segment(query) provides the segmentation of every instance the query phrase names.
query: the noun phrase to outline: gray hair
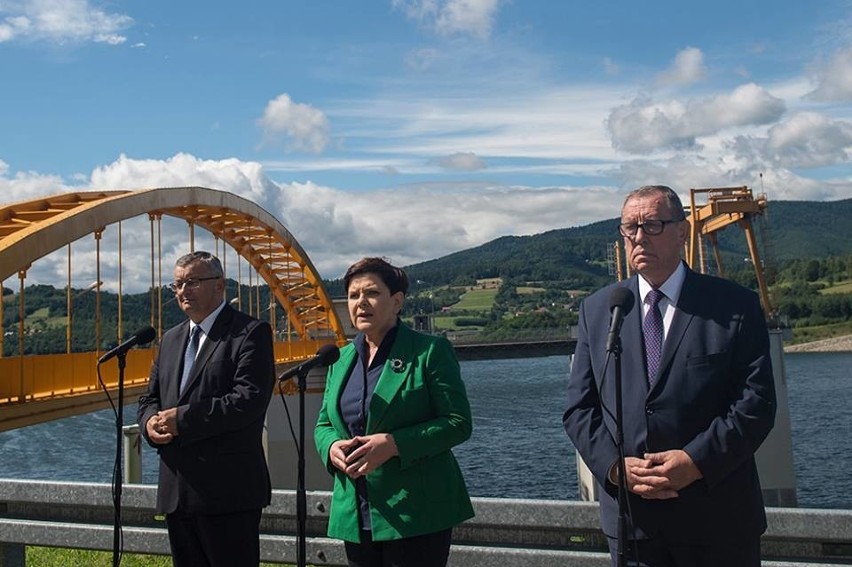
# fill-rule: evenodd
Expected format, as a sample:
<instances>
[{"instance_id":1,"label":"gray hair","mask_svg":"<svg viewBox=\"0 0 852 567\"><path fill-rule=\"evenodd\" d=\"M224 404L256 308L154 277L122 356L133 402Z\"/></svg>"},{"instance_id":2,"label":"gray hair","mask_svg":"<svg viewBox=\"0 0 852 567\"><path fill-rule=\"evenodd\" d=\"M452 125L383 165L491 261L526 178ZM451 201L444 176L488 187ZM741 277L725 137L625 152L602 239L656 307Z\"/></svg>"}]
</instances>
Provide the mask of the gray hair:
<instances>
[{"instance_id":1,"label":"gray hair","mask_svg":"<svg viewBox=\"0 0 852 567\"><path fill-rule=\"evenodd\" d=\"M221 277L225 275L220 260L214 255L205 251L196 251L184 255L178 258L175 263L176 267L184 268L192 264L199 263L206 265L211 271L211 275Z\"/></svg>"},{"instance_id":2,"label":"gray hair","mask_svg":"<svg viewBox=\"0 0 852 567\"><path fill-rule=\"evenodd\" d=\"M633 190L626 197L622 206L622 211L628 202L635 198L640 198L652 195L661 195L672 213L679 216L678 220L684 220L686 217L682 203L677 193L669 187L664 185L646 185Z\"/></svg>"}]
</instances>

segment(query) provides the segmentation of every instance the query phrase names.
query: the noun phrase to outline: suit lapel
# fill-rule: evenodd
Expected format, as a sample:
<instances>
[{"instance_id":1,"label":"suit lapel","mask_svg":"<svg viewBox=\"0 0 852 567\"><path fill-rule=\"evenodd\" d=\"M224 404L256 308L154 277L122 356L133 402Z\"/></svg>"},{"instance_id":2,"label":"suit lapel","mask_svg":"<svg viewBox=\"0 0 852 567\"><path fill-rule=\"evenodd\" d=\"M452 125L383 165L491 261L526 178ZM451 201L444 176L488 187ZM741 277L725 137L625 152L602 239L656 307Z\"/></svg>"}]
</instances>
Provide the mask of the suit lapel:
<instances>
[{"instance_id":1,"label":"suit lapel","mask_svg":"<svg viewBox=\"0 0 852 567\"><path fill-rule=\"evenodd\" d=\"M643 396L647 394L648 384L645 378L645 364L644 347L641 317L642 309L641 300L639 293L637 276L633 276L628 285L636 300L633 309L626 315L622 325L622 333L621 337L623 348L622 356L623 366L623 384L630 390L638 390Z\"/></svg>"},{"instance_id":2,"label":"suit lapel","mask_svg":"<svg viewBox=\"0 0 852 567\"><path fill-rule=\"evenodd\" d=\"M159 373L161 384L160 391L163 398L163 407L171 407L177 404L179 393L183 356L188 342L189 326L189 321L185 320L175 331L171 331L164 337L164 341L160 348L159 358L160 364Z\"/></svg>"},{"instance_id":3,"label":"suit lapel","mask_svg":"<svg viewBox=\"0 0 852 567\"><path fill-rule=\"evenodd\" d=\"M348 437L349 433L348 427L343 420L339 410L339 402L342 391L345 384L346 377L351 374L351 370L356 358L356 352L355 348L346 348L341 350L341 354L340 358L333 366L331 379L327 380L326 388L327 386L326 400L334 403L327 403L327 412L329 420L337 432L343 436Z\"/></svg>"},{"instance_id":4,"label":"suit lapel","mask_svg":"<svg viewBox=\"0 0 852 567\"><path fill-rule=\"evenodd\" d=\"M410 338L410 330L400 323L395 341L384 364L383 369L373 394L368 415L368 421L365 433L370 434L377 430L393 399L406 380L413 368L412 359L412 342Z\"/></svg>"},{"instance_id":5,"label":"suit lapel","mask_svg":"<svg viewBox=\"0 0 852 567\"><path fill-rule=\"evenodd\" d=\"M669 368L676 353L693 319L695 310L694 306L697 301L701 301L701 293L695 290L695 282L691 281L693 277L693 271L687 270L678 300L677 307L669 330L663 345L660 364L655 382L655 388L661 382L665 382L670 374Z\"/></svg>"}]
</instances>

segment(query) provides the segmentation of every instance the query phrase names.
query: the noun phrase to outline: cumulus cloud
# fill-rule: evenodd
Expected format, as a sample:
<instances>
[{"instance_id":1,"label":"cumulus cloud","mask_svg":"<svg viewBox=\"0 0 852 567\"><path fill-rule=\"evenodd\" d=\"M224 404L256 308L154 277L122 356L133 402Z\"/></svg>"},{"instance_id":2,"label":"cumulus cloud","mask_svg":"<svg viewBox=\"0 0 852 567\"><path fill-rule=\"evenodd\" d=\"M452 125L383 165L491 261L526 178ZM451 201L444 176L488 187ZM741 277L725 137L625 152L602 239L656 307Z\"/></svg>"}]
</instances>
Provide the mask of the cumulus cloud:
<instances>
[{"instance_id":1,"label":"cumulus cloud","mask_svg":"<svg viewBox=\"0 0 852 567\"><path fill-rule=\"evenodd\" d=\"M764 136L738 136L726 144L736 158L741 163L757 164L773 170L801 168L817 168L848 163L852 155L852 123L840 120L833 120L824 115L812 112L799 112L771 127Z\"/></svg>"},{"instance_id":2,"label":"cumulus cloud","mask_svg":"<svg viewBox=\"0 0 852 567\"><path fill-rule=\"evenodd\" d=\"M380 189L349 190L310 182L276 182L261 164L234 159L206 160L183 152L164 160L134 159L121 154L114 162L96 168L89 178L72 185L58 177L30 172L13 174L9 165L0 160L0 192L25 199L72 191L197 186L232 192L261 206L278 219L293 234L323 277L339 278L347 266L364 255L383 255L404 266L480 245L502 236L537 234L551 229L578 226L616 216L627 190L650 183L664 183L676 188L685 200L691 187L756 186L761 172L771 199L837 199L852 195L852 179L815 180L801 177L769 156L769 148L792 164L810 151L822 154L826 163L843 158L835 148L807 149L807 138L830 137L837 147L850 144L849 125L802 113L768 130L765 138L743 136L704 155L679 155L663 159L640 159L624 162L608 173L618 186L564 186L542 187L511 186L471 181L388 186ZM129 257L149 258L150 250L150 225L145 215L122 223L124 289L138 291L150 284L150 268L146 262L126 262ZM164 217L162 231L163 262L166 267L188 248L189 233L185 221ZM87 236L74 244L74 285L83 287L94 279L94 239ZM32 283L63 283L67 260L64 249L36 263L27 275ZM118 272L117 227L107 227L101 250L102 278L110 290L116 289ZM222 243L196 229L196 248L214 250ZM462 161L477 157L472 154L457 154ZM226 261L235 266L235 254Z\"/></svg>"},{"instance_id":3,"label":"cumulus cloud","mask_svg":"<svg viewBox=\"0 0 852 567\"><path fill-rule=\"evenodd\" d=\"M392 0L393 7L400 10L409 18L417 21L443 35L468 34L484 39L490 35L499 5L499 0Z\"/></svg>"},{"instance_id":4,"label":"cumulus cloud","mask_svg":"<svg viewBox=\"0 0 852 567\"><path fill-rule=\"evenodd\" d=\"M292 101L289 95L285 93L268 102L263 115L257 122L263 128L268 138L274 138L282 134L287 134L296 149L305 150L316 153L322 152L328 144L329 134L329 121L323 112L309 105Z\"/></svg>"},{"instance_id":5,"label":"cumulus cloud","mask_svg":"<svg viewBox=\"0 0 852 567\"><path fill-rule=\"evenodd\" d=\"M815 74L816 89L811 92L809 97L817 101L830 102L847 102L852 101L852 47L848 47L835 53L827 64L818 68Z\"/></svg>"},{"instance_id":6,"label":"cumulus cloud","mask_svg":"<svg viewBox=\"0 0 852 567\"><path fill-rule=\"evenodd\" d=\"M849 162L852 148L852 123L832 120L821 114L810 112L800 112L786 121L773 126L769 131L766 143L767 152L774 161L782 163L786 167L816 167Z\"/></svg>"},{"instance_id":7,"label":"cumulus cloud","mask_svg":"<svg viewBox=\"0 0 852 567\"><path fill-rule=\"evenodd\" d=\"M91 42L118 45L124 43L127 38L121 33L133 24L133 19L125 14L109 13L91 6L88 0L28 0L18 1L0 2L0 42L19 40L44 41L62 44L68 42L78 43Z\"/></svg>"},{"instance_id":8,"label":"cumulus cloud","mask_svg":"<svg viewBox=\"0 0 852 567\"><path fill-rule=\"evenodd\" d=\"M659 83L670 85L678 85L683 86L692 84L701 80L705 77L706 71L704 64L702 51L699 48L689 47L684 49L677 54L673 63L670 67L658 77Z\"/></svg>"},{"instance_id":9,"label":"cumulus cloud","mask_svg":"<svg viewBox=\"0 0 852 567\"><path fill-rule=\"evenodd\" d=\"M232 159L207 161L188 154L178 154L166 160L137 160L124 156L93 171L90 182L73 187L65 185L60 178L31 174L9 179L8 166L0 166L0 190L26 190L28 199L50 194L85 190L144 189L156 187L200 186L232 192L257 203L280 220L297 239L323 277L338 278L349 264L365 255L383 255L404 265L436 258L504 236L534 234L561 227L576 226L615 216L624 195L617 189L602 187L559 187L539 188L498 186L478 183L421 184L355 192L313 183L278 183L268 178L260 164ZM125 257L149 257L150 237L147 217L136 222L126 221L122 226ZM163 239L164 261L167 265L187 248L188 234L185 222L164 218ZM66 259L62 250L55 259L38 263L29 276L33 281L56 281ZM147 287L150 277L147 264L125 262L125 286ZM118 268L117 251L106 246L101 251L105 282L114 290ZM196 231L198 249L215 249L215 240ZM92 247L92 239L85 238L73 248L81 257ZM81 271L74 281L92 281L91 273ZM110 231L105 241L114 245L118 238ZM86 269L78 258L79 270Z\"/></svg>"},{"instance_id":10,"label":"cumulus cloud","mask_svg":"<svg viewBox=\"0 0 852 567\"><path fill-rule=\"evenodd\" d=\"M748 186L756 193L765 192L771 200L830 200L846 198L852 193L852 179L837 179L819 180L801 176L764 158L757 152L746 157L742 154L709 159L698 156L679 155L665 160L631 160L620 165L616 176L623 181L624 186L632 188L651 183L659 183L669 185L678 192L684 203L688 203L690 188ZM754 150L754 146L748 145L750 151Z\"/></svg>"},{"instance_id":11,"label":"cumulus cloud","mask_svg":"<svg viewBox=\"0 0 852 567\"><path fill-rule=\"evenodd\" d=\"M280 187L288 202L288 224L326 277L340 277L348 264L364 255L381 255L405 265L443 256L450 253L476 246L502 236L540 233L551 229L587 223L616 215L622 196L610 188L556 188L540 189L497 187L479 184L449 186L433 184L401 187L355 194L311 184L291 184Z\"/></svg>"},{"instance_id":12,"label":"cumulus cloud","mask_svg":"<svg viewBox=\"0 0 852 567\"><path fill-rule=\"evenodd\" d=\"M145 189L163 187L201 186L213 189L229 191L266 207L273 203L275 185L264 175L262 166L258 163L241 161L234 158L219 160L204 160L185 153L180 153L166 160L148 159L134 159L122 154L117 160L107 165L96 168L91 175L91 188L100 190L118 189Z\"/></svg>"},{"instance_id":13,"label":"cumulus cloud","mask_svg":"<svg viewBox=\"0 0 852 567\"><path fill-rule=\"evenodd\" d=\"M486 168L484 161L475 154L471 152L459 152L434 160L434 163L445 169L455 171L476 171Z\"/></svg>"},{"instance_id":14,"label":"cumulus cloud","mask_svg":"<svg viewBox=\"0 0 852 567\"><path fill-rule=\"evenodd\" d=\"M71 190L59 176L42 174L35 172L18 172L9 178L9 165L0 159L0 194L7 196L14 196L15 201L25 201L57 193L61 193Z\"/></svg>"},{"instance_id":15,"label":"cumulus cloud","mask_svg":"<svg viewBox=\"0 0 852 567\"><path fill-rule=\"evenodd\" d=\"M671 148L683 149L697 146L697 138L716 133L725 128L743 126L767 124L778 120L786 108L784 101L773 96L763 88L751 83L739 87L729 94L724 94L683 102L676 100L656 102L646 96L638 97L628 104L614 108L605 122L614 148L633 153L649 153L657 150Z\"/></svg>"}]
</instances>

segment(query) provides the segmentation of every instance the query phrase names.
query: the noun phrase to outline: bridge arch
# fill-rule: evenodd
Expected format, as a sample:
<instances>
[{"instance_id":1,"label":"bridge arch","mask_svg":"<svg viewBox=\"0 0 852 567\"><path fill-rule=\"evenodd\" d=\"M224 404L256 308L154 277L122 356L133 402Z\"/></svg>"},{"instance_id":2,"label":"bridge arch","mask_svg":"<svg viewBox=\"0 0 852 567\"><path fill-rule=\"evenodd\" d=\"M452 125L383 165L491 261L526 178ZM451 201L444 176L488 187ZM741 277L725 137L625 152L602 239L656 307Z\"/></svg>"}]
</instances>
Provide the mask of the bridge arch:
<instances>
[{"instance_id":1,"label":"bridge arch","mask_svg":"<svg viewBox=\"0 0 852 567\"><path fill-rule=\"evenodd\" d=\"M101 390L121 391L116 365L98 365L98 352L73 352L71 346L71 244L88 235L94 235L98 252L98 277L100 281L100 239L107 226L118 223L118 262L122 263L122 221L147 215L151 226L151 294L152 326L157 303L162 323L162 284L155 282L154 256L161 256L161 250L155 252L155 228L165 216L186 220L189 227L190 250L195 246L195 227L206 229L216 240L217 251L220 239L258 274L270 289L270 320L276 319L273 305L280 305L287 314L288 332L284 340L275 340L275 357L280 365L310 358L321 344L346 342L345 330L315 268L304 249L282 223L257 204L232 193L201 187L164 188L67 193L0 206L0 283L16 273L20 280L18 354L4 357L0 347L0 431L106 407L109 400ZM32 264L68 245L68 308L66 354L24 354L24 282ZM129 397L144 392L155 349L134 349L127 353L124 387ZM297 388L289 382L277 384L283 394L293 394ZM119 291L118 334L121 339L121 270L118 282ZM2 348L5 329L1 329L0 344Z\"/></svg>"},{"instance_id":2,"label":"bridge arch","mask_svg":"<svg viewBox=\"0 0 852 567\"><path fill-rule=\"evenodd\" d=\"M341 344L345 341L344 330L317 272L305 251L286 227L271 214L253 202L229 192L202 187L153 188L152 189L70 193L0 206L0 281L32 265L35 261L84 236L102 231L109 225L145 214L153 218L164 215L184 219L192 226L202 227L231 247L249 264L266 283L277 302L285 309L293 331L303 340L315 339L318 332Z\"/></svg>"}]
</instances>

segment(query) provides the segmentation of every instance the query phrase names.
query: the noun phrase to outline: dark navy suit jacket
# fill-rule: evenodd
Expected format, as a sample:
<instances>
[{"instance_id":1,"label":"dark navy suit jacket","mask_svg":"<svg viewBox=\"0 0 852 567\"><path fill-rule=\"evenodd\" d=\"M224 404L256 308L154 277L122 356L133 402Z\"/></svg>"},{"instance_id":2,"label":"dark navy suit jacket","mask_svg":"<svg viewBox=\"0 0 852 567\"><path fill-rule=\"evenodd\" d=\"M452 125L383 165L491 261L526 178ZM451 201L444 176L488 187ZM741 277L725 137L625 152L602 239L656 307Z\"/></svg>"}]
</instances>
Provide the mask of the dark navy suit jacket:
<instances>
[{"instance_id":1,"label":"dark navy suit jacket","mask_svg":"<svg viewBox=\"0 0 852 567\"><path fill-rule=\"evenodd\" d=\"M630 493L630 510L633 529L627 534L635 539L663 535L668 541L689 544L704 544L723 540L734 541L759 535L766 529L766 519L754 455L774 424L776 406L766 322L756 294L732 282L688 270L665 343L660 368L651 389L646 380L637 276L607 287L584 299L580 310L579 335L569 380L567 409L562 420L567 433L599 484L603 530L609 537L617 537L618 515L617 488L607 481L607 474L618 458L615 436L615 364L607 364L606 341L610 321L609 300L616 285L629 288L637 303L624 320L622 330L622 375L625 455L642 457L643 453L679 449L687 451L704 477L680 491L678 499L649 501Z\"/></svg>"},{"instance_id":2,"label":"dark navy suit jacket","mask_svg":"<svg viewBox=\"0 0 852 567\"><path fill-rule=\"evenodd\" d=\"M165 333L151 371L148 393L140 398L137 412L140 428L147 441L145 423L160 409L178 407L178 436L168 445L154 445L160 457L157 509L158 513L172 513L179 507L189 513L216 514L260 509L270 502L271 486L262 443L263 426L275 379L271 329L269 324L255 319L226 305L215 321L198 355L184 392L179 395L179 383L182 372L183 354L188 340L189 322L184 322Z\"/></svg>"}]
</instances>

